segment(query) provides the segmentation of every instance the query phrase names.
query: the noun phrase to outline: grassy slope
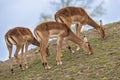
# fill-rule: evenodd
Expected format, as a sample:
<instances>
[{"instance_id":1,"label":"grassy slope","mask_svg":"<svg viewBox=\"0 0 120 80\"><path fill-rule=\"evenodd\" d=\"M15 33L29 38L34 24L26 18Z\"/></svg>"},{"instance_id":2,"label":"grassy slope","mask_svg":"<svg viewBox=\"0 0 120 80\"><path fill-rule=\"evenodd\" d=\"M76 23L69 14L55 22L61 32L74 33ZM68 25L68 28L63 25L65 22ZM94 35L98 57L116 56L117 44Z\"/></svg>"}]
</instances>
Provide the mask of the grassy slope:
<instances>
[{"instance_id":1,"label":"grassy slope","mask_svg":"<svg viewBox=\"0 0 120 80\"><path fill-rule=\"evenodd\" d=\"M104 40L100 39L100 35L99 37L98 34L95 30L90 30L86 32L83 32L82 35L84 34L88 36L92 47L93 49L94 54L89 56L83 53L86 53L81 49L74 54L70 54L69 50L64 46L62 51L63 53L63 58L62 56L63 63L61 66L57 66L56 63L55 59L56 53L56 45L53 43L49 44L51 45L50 51L52 54L51 56L47 57L49 64L52 68L53 69L47 70L46 70L42 67L41 62L39 56L39 54L36 54L32 55L33 57L29 59L29 68L24 71L20 71L22 70L18 69L18 66L15 62L14 65L16 74L11 76L10 71L8 64L9 61L8 61L1 63L0 64L0 80L120 80L120 34L120 22L116 22L118 23L112 23L104 26L106 33L106 39ZM72 44L72 48L76 49L75 48L75 44ZM35 52L30 53L31 54Z\"/></svg>"}]
</instances>

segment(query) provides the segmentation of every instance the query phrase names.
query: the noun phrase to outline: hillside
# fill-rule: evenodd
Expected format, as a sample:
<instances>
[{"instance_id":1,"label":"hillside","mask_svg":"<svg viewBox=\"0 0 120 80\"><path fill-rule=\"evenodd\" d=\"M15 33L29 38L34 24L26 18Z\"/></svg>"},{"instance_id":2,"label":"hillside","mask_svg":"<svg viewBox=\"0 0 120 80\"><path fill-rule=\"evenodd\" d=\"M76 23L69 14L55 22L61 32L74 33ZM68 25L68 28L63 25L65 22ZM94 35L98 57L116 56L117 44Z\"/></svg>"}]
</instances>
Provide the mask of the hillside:
<instances>
[{"instance_id":1,"label":"hillside","mask_svg":"<svg viewBox=\"0 0 120 80\"><path fill-rule=\"evenodd\" d=\"M102 40L96 30L92 30L86 31L81 34L81 37L86 34L91 44L94 54L89 56L85 54L85 53L82 48L73 55L70 52L66 47L64 44L62 51L63 55L62 59L63 63L61 66L57 66L56 63L55 59L56 53L56 43L54 42L50 43L50 51L52 54L48 57L47 57L49 64L52 68L49 70L45 70L41 64L39 54L34 54L37 52L35 52L37 48L35 49L30 50L29 56L29 68L24 71L19 70L18 67L14 59L14 63L15 75L11 75L10 73L9 64L9 60L4 62L0 62L0 80L120 80L120 22L115 22L117 23L111 23L104 26L105 32L106 32L106 36L105 40ZM75 49L76 47L74 43L71 43L72 47L73 48Z\"/></svg>"}]
</instances>

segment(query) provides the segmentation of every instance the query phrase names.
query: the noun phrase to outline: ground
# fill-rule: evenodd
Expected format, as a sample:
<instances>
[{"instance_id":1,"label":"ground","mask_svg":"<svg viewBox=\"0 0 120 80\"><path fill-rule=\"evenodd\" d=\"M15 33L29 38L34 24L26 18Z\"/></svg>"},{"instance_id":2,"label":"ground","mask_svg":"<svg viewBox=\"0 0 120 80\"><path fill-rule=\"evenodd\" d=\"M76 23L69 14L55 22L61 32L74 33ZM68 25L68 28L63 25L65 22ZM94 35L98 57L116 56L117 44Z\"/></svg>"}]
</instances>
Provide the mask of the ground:
<instances>
[{"instance_id":1,"label":"ground","mask_svg":"<svg viewBox=\"0 0 120 80\"><path fill-rule=\"evenodd\" d=\"M105 25L104 26L106 36L104 40L100 37L96 30L90 30L82 32L81 37L85 34L88 38L93 50L94 55L87 55L82 48L78 51L75 52L75 54L71 54L64 44L63 43L62 54L63 54L62 58L63 64L59 66L56 65L56 59L55 61L56 53L56 44L54 41L50 43L50 51L52 54L48 57L47 57L49 65L52 67L50 70L46 70L44 69L40 60L39 53L35 53L38 48L33 49L29 51L29 68L23 71L21 71L18 67L18 65L14 58L14 69L16 74L14 75L13 76L10 72L9 64L9 60L2 62L0 62L0 80L120 80L120 34L120 22L114 22L116 23L112 23ZM76 45L73 43L71 43L71 45L74 50L76 49Z\"/></svg>"}]
</instances>

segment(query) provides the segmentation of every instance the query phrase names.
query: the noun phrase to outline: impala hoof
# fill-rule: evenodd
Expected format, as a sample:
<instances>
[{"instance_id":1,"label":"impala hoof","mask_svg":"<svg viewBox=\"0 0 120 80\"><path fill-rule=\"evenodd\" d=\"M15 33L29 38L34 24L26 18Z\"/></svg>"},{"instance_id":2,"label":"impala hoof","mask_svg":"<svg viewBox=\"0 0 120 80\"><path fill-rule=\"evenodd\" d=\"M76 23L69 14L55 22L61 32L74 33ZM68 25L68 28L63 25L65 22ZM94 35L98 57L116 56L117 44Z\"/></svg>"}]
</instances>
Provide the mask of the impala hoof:
<instances>
[{"instance_id":1,"label":"impala hoof","mask_svg":"<svg viewBox=\"0 0 120 80\"><path fill-rule=\"evenodd\" d=\"M91 55L94 53L90 52L87 54Z\"/></svg>"},{"instance_id":2,"label":"impala hoof","mask_svg":"<svg viewBox=\"0 0 120 80\"><path fill-rule=\"evenodd\" d=\"M15 75L15 72L13 71L13 67L11 70L12 75Z\"/></svg>"},{"instance_id":3,"label":"impala hoof","mask_svg":"<svg viewBox=\"0 0 120 80\"><path fill-rule=\"evenodd\" d=\"M19 66L21 70L24 70L24 67L20 64Z\"/></svg>"},{"instance_id":4,"label":"impala hoof","mask_svg":"<svg viewBox=\"0 0 120 80\"><path fill-rule=\"evenodd\" d=\"M26 69L28 69L28 66L25 66Z\"/></svg>"},{"instance_id":5,"label":"impala hoof","mask_svg":"<svg viewBox=\"0 0 120 80\"><path fill-rule=\"evenodd\" d=\"M72 54L76 53L74 52L76 51L72 50Z\"/></svg>"},{"instance_id":6,"label":"impala hoof","mask_svg":"<svg viewBox=\"0 0 120 80\"><path fill-rule=\"evenodd\" d=\"M52 67L48 66L47 62L41 64L43 65L45 69L50 69Z\"/></svg>"},{"instance_id":7,"label":"impala hoof","mask_svg":"<svg viewBox=\"0 0 120 80\"><path fill-rule=\"evenodd\" d=\"M25 68L28 69L28 65L26 64L25 63Z\"/></svg>"},{"instance_id":8,"label":"impala hoof","mask_svg":"<svg viewBox=\"0 0 120 80\"><path fill-rule=\"evenodd\" d=\"M24 71L26 69L23 68L20 70Z\"/></svg>"},{"instance_id":9,"label":"impala hoof","mask_svg":"<svg viewBox=\"0 0 120 80\"><path fill-rule=\"evenodd\" d=\"M62 65L62 61L58 62L57 61L57 65Z\"/></svg>"},{"instance_id":10,"label":"impala hoof","mask_svg":"<svg viewBox=\"0 0 120 80\"><path fill-rule=\"evenodd\" d=\"M78 50L76 51L80 50L80 48L79 46L76 50Z\"/></svg>"},{"instance_id":11,"label":"impala hoof","mask_svg":"<svg viewBox=\"0 0 120 80\"><path fill-rule=\"evenodd\" d=\"M46 66L45 69L51 69L51 67L50 66Z\"/></svg>"},{"instance_id":12,"label":"impala hoof","mask_svg":"<svg viewBox=\"0 0 120 80\"><path fill-rule=\"evenodd\" d=\"M94 53L90 52L88 53L85 54L91 55Z\"/></svg>"},{"instance_id":13,"label":"impala hoof","mask_svg":"<svg viewBox=\"0 0 120 80\"><path fill-rule=\"evenodd\" d=\"M15 75L15 72L13 72L12 75Z\"/></svg>"}]
</instances>

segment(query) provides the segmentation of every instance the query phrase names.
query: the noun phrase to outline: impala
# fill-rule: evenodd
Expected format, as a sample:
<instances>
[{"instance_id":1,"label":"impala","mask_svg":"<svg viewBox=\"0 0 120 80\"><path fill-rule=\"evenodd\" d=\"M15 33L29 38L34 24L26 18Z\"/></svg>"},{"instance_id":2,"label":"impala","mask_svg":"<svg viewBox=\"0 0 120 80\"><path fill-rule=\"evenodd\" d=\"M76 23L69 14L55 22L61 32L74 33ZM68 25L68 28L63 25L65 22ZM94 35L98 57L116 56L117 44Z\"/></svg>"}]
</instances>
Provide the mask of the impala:
<instances>
[{"instance_id":1,"label":"impala","mask_svg":"<svg viewBox=\"0 0 120 80\"><path fill-rule=\"evenodd\" d=\"M12 74L14 73L13 67L12 52L12 46L15 45L16 47L15 54L14 55L16 59L19 64L19 66L23 71L24 69L22 65L22 61L19 57L18 54L21 49L21 59L23 57L25 62L25 67L28 68L27 58L26 57L28 49L28 46L31 44L38 46L40 46L40 44L34 37L32 33L28 28L20 27L15 27L17 28L10 29L5 35L5 39L7 47L9 52L10 66ZM25 46L25 53L23 56L24 49Z\"/></svg>"},{"instance_id":2,"label":"impala","mask_svg":"<svg viewBox=\"0 0 120 80\"><path fill-rule=\"evenodd\" d=\"M74 23L79 23L79 27L76 27L76 32L77 36L80 36L80 32L83 25L87 24L95 28L100 34L103 39L105 37L105 33L103 27L102 29L102 25L98 25L87 13L83 8L79 7L66 7L64 8L63 8L57 11L55 15L55 19L57 22L61 22L67 24L67 25L69 28L71 24ZM78 49L79 51L79 46Z\"/></svg>"},{"instance_id":3,"label":"impala","mask_svg":"<svg viewBox=\"0 0 120 80\"><path fill-rule=\"evenodd\" d=\"M47 62L47 60L45 54L46 49L48 45L48 43L49 37L54 36L58 36L57 43L57 54L56 58L57 64L58 65L62 64L61 57L61 53L62 43L64 39L66 40L70 40L82 47L87 53L88 51L88 54L91 54L92 52L92 50L88 41L87 40L86 38L85 41L84 41L75 35L66 24L57 22L54 22L50 21L52 22L47 22L40 24L35 28L34 33L36 37L36 38L39 42L40 44L41 42L40 54L40 58L42 62L42 66L43 65L45 69L50 69L50 67Z\"/></svg>"}]
</instances>

